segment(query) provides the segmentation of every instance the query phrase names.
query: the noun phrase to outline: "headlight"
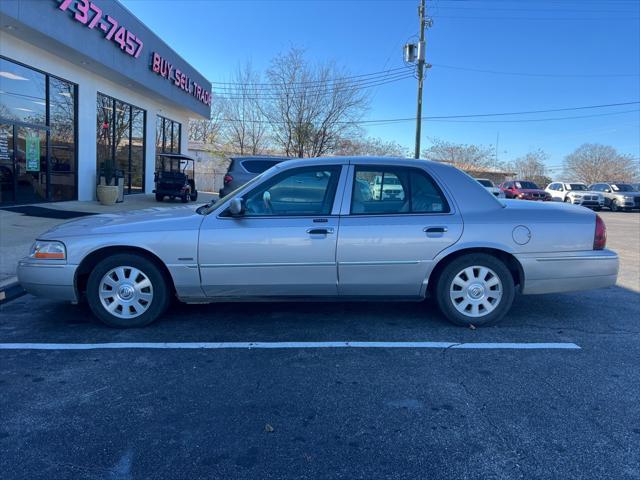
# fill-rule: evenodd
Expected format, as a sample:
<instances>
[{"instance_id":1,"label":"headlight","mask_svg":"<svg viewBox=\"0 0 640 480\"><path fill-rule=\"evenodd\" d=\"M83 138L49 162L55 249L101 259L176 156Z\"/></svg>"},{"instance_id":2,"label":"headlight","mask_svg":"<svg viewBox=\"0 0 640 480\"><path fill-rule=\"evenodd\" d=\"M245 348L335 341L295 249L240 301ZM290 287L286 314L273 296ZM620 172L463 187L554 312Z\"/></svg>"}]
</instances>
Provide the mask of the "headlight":
<instances>
[{"instance_id":1,"label":"headlight","mask_svg":"<svg viewBox=\"0 0 640 480\"><path fill-rule=\"evenodd\" d=\"M66 249L63 243L58 241L45 241L37 240L31 247L30 257L36 259L62 260L66 260Z\"/></svg>"},{"instance_id":2,"label":"headlight","mask_svg":"<svg viewBox=\"0 0 640 480\"><path fill-rule=\"evenodd\" d=\"M582 195L575 194L574 197L580 199L578 198L582 198Z\"/></svg>"},{"instance_id":3,"label":"headlight","mask_svg":"<svg viewBox=\"0 0 640 480\"><path fill-rule=\"evenodd\" d=\"M627 201L633 201L634 199L634 197L632 196L624 196L624 199Z\"/></svg>"}]
</instances>

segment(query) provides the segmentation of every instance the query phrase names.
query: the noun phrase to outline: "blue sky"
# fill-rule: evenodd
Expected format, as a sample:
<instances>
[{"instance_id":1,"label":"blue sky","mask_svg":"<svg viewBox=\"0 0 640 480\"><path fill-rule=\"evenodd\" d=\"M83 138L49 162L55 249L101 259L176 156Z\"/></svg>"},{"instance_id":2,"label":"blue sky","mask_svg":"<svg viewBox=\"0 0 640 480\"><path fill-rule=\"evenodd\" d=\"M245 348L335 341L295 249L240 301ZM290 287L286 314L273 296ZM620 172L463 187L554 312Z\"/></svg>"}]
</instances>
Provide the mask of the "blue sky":
<instances>
[{"instance_id":1,"label":"blue sky","mask_svg":"<svg viewBox=\"0 0 640 480\"><path fill-rule=\"evenodd\" d=\"M427 7L434 23L427 33L427 61L433 64L425 80L424 116L431 116L539 110L638 101L640 93L640 0L526 1L494 0L427 0ZM292 46L304 48L310 61L335 60L355 76L402 66L402 45L418 33L417 0L266 0L262 1L170 0L122 0L127 7L211 81L226 81L237 66L250 60L257 70L266 69L272 57ZM482 122L426 121L423 125L423 147L434 137L461 143L495 144L498 134L500 158L507 161L538 147L550 153L549 166L560 165L563 157L584 142L602 142L640 159L640 105L625 107L522 116L487 118ZM415 113L416 80L411 78L373 88L369 119L413 117ZM369 134L397 141L413 150L414 122L367 127ZM625 112L631 112L566 120L525 122L495 122L503 119L518 120ZM518 75L479 72L473 70L518 73Z\"/></svg>"}]
</instances>

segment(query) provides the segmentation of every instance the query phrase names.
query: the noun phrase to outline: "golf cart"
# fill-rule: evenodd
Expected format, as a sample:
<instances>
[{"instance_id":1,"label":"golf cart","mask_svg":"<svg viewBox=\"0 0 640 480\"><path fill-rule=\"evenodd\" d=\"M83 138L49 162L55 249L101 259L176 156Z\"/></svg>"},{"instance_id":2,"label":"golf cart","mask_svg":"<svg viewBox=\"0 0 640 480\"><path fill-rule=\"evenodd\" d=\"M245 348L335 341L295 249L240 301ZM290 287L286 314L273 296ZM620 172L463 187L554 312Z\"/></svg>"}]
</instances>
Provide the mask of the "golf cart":
<instances>
[{"instance_id":1,"label":"golf cart","mask_svg":"<svg viewBox=\"0 0 640 480\"><path fill-rule=\"evenodd\" d=\"M160 162L160 168L155 173L154 179L155 185L154 193L157 201L161 203L166 195L171 199L180 198L183 203L187 203L189 200L196 201L198 196L195 184L195 162L193 158L182 154L166 153L158 155Z\"/></svg>"}]
</instances>

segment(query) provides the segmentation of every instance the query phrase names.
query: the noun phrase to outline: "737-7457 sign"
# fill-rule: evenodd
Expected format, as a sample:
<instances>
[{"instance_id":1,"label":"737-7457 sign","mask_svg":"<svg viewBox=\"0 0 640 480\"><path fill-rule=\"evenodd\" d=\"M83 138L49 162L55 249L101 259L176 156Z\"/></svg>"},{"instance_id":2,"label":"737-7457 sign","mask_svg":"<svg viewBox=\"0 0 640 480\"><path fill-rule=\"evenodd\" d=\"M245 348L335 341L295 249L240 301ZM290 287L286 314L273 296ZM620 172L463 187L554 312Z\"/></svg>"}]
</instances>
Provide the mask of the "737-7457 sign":
<instances>
[{"instance_id":1,"label":"737-7457 sign","mask_svg":"<svg viewBox=\"0 0 640 480\"><path fill-rule=\"evenodd\" d=\"M105 39L113 42L119 46L121 50L135 58L139 57L143 49L143 41L124 26L119 24L118 20L105 12L94 2L87 0L55 0L59 5L59 10L73 12L73 19L88 27L90 29L99 28L105 35Z\"/></svg>"}]
</instances>

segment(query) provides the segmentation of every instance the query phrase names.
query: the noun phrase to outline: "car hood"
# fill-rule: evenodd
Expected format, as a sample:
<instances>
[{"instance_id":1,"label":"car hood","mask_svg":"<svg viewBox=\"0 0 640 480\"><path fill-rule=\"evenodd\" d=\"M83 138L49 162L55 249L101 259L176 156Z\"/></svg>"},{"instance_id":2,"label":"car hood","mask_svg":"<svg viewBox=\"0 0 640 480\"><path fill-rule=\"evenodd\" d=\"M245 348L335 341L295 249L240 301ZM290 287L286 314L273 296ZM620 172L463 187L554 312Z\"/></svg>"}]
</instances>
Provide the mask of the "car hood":
<instances>
[{"instance_id":1,"label":"car hood","mask_svg":"<svg viewBox=\"0 0 640 480\"><path fill-rule=\"evenodd\" d=\"M183 231L198 228L204 216L197 214L192 207L177 207L175 208L153 208L113 214L103 214L85 217L67 222L54 227L37 238L44 239L55 239L74 236L101 235L113 233L173 231Z\"/></svg>"},{"instance_id":2,"label":"car hood","mask_svg":"<svg viewBox=\"0 0 640 480\"><path fill-rule=\"evenodd\" d=\"M570 191L566 194L571 195L602 195L602 192L600 192L589 190L579 190L574 191Z\"/></svg>"},{"instance_id":3,"label":"car hood","mask_svg":"<svg viewBox=\"0 0 640 480\"><path fill-rule=\"evenodd\" d=\"M640 192L611 192L612 194L622 196L640 197Z\"/></svg>"},{"instance_id":4,"label":"car hood","mask_svg":"<svg viewBox=\"0 0 640 480\"><path fill-rule=\"evenodd\" d=\"M517 191L521 193L532 194L532 193L543 194L543 195L546 194L546 191L541 189L518 189Z\"/></svg>"}]
</instances>

